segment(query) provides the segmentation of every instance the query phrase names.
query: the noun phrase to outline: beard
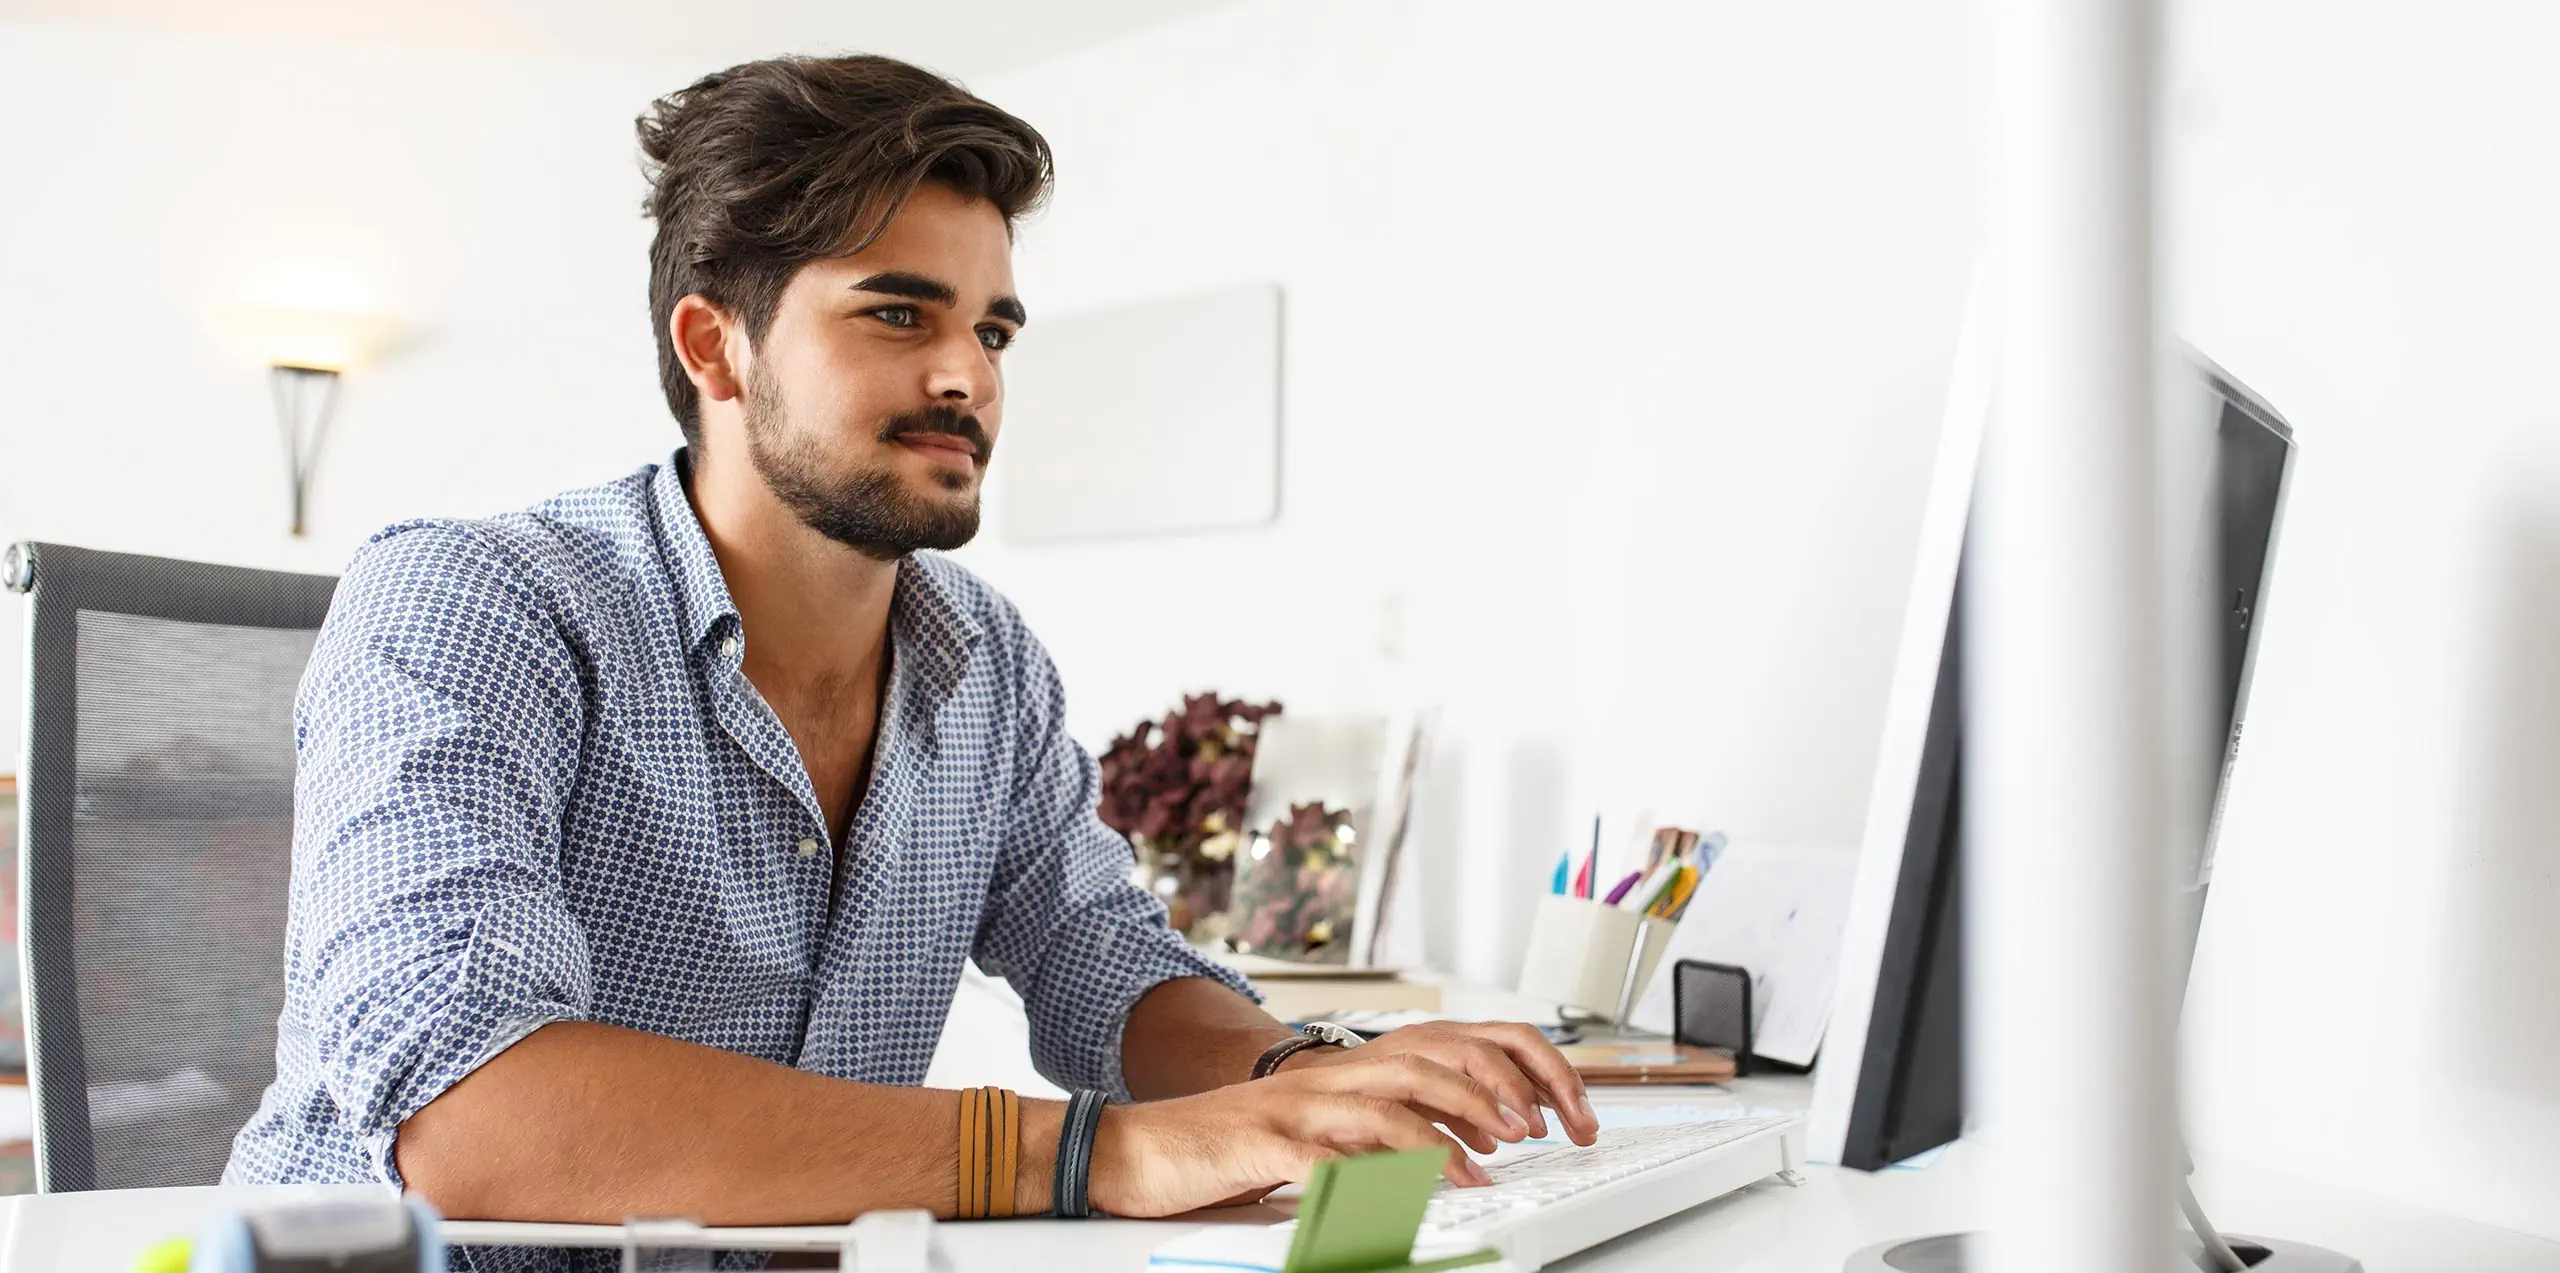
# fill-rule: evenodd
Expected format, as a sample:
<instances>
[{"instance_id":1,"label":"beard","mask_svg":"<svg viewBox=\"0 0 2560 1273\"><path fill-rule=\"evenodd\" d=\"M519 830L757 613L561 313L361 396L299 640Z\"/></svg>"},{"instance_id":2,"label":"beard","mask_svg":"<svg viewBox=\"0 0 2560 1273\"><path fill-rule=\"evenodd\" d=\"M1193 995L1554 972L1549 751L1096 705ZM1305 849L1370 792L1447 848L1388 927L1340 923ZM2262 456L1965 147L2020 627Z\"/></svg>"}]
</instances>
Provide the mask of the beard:
<instances>
[{"instance_id":1,"label":"beard","mask_svg":"<svg viewBox=\"0 0 2560 1273\"><path fill-rule=\"evenodd\" d=\"M750 373L744 416L747 447L754 468L775 496L810 528L875 560L892 561L922 549L946 551L960 547L975 537L981 519L978 493L948 500L922 497L909 490L898 472L884 467L838 472L825 443L791 428L776 385L761 364ZM976 445L981 471L992 456L992 443L975 417L946 406L934 406L888 419L876 436L884 444L909 433L943 433L967 439ZM932 481L957 494L974 479L938 467Z\"/></svg>"}]
</instances>

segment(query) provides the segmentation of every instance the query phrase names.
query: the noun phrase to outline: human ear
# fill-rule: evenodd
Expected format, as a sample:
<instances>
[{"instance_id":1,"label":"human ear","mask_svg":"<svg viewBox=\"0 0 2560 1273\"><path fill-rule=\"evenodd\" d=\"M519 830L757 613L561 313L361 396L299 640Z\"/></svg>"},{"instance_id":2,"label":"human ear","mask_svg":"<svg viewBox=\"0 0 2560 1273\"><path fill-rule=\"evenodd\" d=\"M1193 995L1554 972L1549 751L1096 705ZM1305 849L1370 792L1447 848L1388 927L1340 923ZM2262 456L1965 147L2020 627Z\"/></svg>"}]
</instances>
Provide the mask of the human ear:
<instances>
[{"instance_id":1,"label":"human ear","mask_svg":"<svg viewBox=\"0 0 2560 1273\"><path fill-rule=\"evenodd\" d=\"M728 401L740 396L746 370L742 358L744 341L731 339L742 334L733 316L699 294L689 294L678 301L668 316L669 336L674 353L704 401Z\"/></svg>"}]
</instances>

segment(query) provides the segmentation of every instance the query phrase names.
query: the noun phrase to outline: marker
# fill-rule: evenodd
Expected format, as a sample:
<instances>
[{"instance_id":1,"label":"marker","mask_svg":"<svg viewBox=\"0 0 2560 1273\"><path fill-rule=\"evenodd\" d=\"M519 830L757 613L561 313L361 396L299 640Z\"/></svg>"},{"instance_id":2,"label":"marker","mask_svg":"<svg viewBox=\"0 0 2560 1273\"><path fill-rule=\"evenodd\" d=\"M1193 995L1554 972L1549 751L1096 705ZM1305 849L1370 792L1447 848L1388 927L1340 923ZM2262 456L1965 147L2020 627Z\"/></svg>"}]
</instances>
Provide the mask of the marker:
<instances>
[{"instance_id":1,"label":"marker","mask_svg":"<svg viewBox=\"0 0 2560 1273\"><path fill-rule=\"evenodd\" d=\"M1553 895L1562 896L1567 895L1569 876L1570 850L1560 853L1559 860L1554 871L1551 889Z\"/></svg>"},{"instance_id":2,"label":"marker","mask_svg":"<svg viewBox=\"0 0 2560 1273\"><path fill-rule=\"evenodd\" d=\"M1638 910L1642 914L1646 902L1653 895L1656 881L1663 875L1665 867L1658 865L1645 869L1633 887L1621 901L1625 907Z\"/></svg>"},{"instance_id":3,"label":"marker","mask_svg":"<svg viewBox=\"0 0 2560 1273\"><path fill-rule=\"evenodd\" d=\"M1677 920L1703 874L1696 867L1685 865L1672 872L1646 912L1660 918Z\"/></svg>"},{"instance_id":4,"label":"marker","mask_svg":"<svg viewBox=\"0 0 2560 1273\"><path fill-rule=\"evenodd\" d=\"M1649 916L1661 916L1666 903L1675 890L1681 875L1687 868L1676 868L1665 874L1660 884L1654 888L1643 909L1643 913Z\"/></svg>"},{"instance_id":5,"label":"marker","mask_svg":"<svg viewBox=\"0 0 2560 1273\"><path fill-rule=\"evenodd\" d=\"M1703 874L1693 868L1685 872L1679 887L1669 901L1667 912L1663 917L1676 922L1683 916L1695 893Z\"/></svg>"},{"instance_id":6,"label":"marker","mask_svg":"<svg viewBox=\"0 0 2560 1273\"><path fill-rule=\"evenodd\" d=\"M1635 887L1642 878L1644 873L1640 871L1633 871L1626 876L1606 895L1603 905L1618 906L1629 892Z\"/></svg>"}]
</instances>

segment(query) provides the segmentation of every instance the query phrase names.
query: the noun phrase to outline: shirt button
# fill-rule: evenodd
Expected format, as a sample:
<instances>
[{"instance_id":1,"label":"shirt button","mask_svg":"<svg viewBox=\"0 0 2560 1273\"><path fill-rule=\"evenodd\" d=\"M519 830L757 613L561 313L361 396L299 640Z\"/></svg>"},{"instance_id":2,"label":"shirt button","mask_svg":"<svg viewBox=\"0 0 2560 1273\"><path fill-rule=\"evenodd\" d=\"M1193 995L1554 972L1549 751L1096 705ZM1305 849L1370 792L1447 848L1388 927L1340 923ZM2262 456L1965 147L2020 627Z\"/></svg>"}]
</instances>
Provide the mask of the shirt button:
<instances>
[{"instance_id":1,"label":"shirt button","mask_svg":"<svg viewBox=\"0 0 2560 1273\"><path fill-rule=\"evenodd\" d=\"M720 647L721 653L725 656L733 657L737 654L739 647L739 640L733 636L724 638Z\"/></svg>"},{"instance_id":2,"label":"shirt button","mask_svg":"<svg viewBox=\"0 0 2560 1273\"><path fill-rule=\"evenodd\" d=\"M797 848L798 855L804 858L816 856L820 846L814 838L808 838L804 837L798 841Z\"/></svg>"}]
</instances>

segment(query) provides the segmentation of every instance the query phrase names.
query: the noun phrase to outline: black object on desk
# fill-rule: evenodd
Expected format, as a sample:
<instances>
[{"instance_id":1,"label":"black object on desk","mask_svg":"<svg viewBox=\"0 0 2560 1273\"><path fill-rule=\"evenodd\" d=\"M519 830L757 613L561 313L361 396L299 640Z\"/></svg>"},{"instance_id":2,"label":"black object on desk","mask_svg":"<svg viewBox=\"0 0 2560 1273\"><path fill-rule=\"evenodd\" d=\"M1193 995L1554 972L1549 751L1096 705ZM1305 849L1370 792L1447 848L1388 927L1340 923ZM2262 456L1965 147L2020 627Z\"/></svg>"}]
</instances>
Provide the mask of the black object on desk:
<instances>
[{"instance_id":1,"label":"black object on desk","mask_svg":"<svg viewBox=\"0 0 2560 1273\"><path fill-rule=\"evenodd\" d=\"M1737 1077L1750 1075L1753 1065L1751 976L1746 968L1694 959L1677 960L1672 971L1673 1039L1679 1043L1731 1052Z\"/></svg>"}]
</instances>

